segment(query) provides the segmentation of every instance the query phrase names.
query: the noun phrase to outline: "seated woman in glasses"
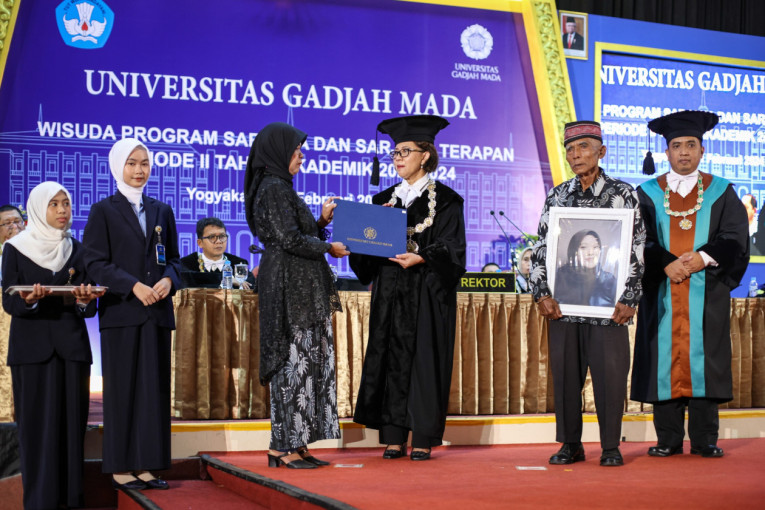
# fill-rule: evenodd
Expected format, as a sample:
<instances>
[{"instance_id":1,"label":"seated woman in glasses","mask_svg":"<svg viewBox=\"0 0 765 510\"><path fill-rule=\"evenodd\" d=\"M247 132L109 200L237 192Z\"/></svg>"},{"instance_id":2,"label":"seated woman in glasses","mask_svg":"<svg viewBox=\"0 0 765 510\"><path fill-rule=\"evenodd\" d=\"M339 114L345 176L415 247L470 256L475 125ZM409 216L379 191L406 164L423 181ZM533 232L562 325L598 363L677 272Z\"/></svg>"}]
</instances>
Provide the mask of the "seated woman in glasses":
<instances>
[{"instance_id":1,"label":"seated woman in glasses","mask_svg":"<svg viewBox=\"0 0 765 510\"><path fill-rule=\"evenodd\" d=\"M412 460L430 459L431 448L442 444L452 372L456 322L456 289L459 278L465 271L465 255L466 245L462 197L445 185L434 180L431 174L438 167L438 154L433 144L437 133L449 123L438 116L420 115L385 120L377 126L379 131L390 135L396 145L391 157L402 182L375 195L372 203L407 209L407 252L389 259L351 254L350 265L362 283L373 282L368 342L354 418L356 422L379 431L380 443L388 445L382 457L392 459L405 456L408 437L412 432Z\"/></svg>"},{"instance_id":2,"label":"seated woman in glasses","mask_svg":"<svg viewBox=\"0 0 765 510\"><path fill-rule=\"evenodd\" d=\"M202 252L198 253L194 252L180 259L181 265L181 276L185 286L190 287L219 288L221 283L223 266L227 261L231 266L232 272L236 264L248 264L247 260L227 252L228 235L224 223L216 217L207 217L198 221L196 227L197 243ZM242 284L242 289L256 289L256 279L254 273L248 272L247 278ZM234 279L234 287L238 286L238 282Z\"/></svg>"}]
</instances>

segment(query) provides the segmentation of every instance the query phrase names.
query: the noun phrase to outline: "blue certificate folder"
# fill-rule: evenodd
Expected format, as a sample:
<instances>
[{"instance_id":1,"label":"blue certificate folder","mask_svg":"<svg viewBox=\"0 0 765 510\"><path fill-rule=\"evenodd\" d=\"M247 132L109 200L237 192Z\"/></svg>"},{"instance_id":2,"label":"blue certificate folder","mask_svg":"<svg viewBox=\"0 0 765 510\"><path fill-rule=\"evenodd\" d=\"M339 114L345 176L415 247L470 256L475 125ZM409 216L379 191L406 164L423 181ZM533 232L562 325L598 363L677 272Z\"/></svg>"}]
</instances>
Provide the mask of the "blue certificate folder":
<instances>
[{"instance_id":1,"label":"blue certificate folder","mask_svg":"<svg viewBox=\"0 0 765 510\"><path fill-rule=\"evenodd\" d=\"M349 251L353 253L384 257L393 257L397 254L406 253L406 210L403 209L342 200L336 200L337 206L334 211L332 241L338 241L344 243Z\"/></svg>"}]
</instances>

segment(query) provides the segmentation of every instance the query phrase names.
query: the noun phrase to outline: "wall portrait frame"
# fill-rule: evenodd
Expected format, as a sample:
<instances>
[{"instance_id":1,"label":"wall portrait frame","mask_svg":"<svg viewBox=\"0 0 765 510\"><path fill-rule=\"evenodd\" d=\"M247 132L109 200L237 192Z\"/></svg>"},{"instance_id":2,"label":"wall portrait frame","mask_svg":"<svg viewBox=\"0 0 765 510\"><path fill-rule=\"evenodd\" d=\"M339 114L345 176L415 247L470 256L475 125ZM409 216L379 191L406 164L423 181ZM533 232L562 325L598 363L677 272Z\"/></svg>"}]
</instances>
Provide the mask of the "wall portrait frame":
<instances>
[{"instance_id":1,"label":"wall portrait frame","mask_svg":"<svg viewBox=\"0 0 765 510\"><path fill-rule=\"evenodd\" d=\"M559 11L559 24L562 36L563 54L568 58L588 60L588 15L585 13L566 11ZM568 39L567 23L574 19L575 30L574 40L573 44L569 48Z\"/></svg>"}]
</instances>

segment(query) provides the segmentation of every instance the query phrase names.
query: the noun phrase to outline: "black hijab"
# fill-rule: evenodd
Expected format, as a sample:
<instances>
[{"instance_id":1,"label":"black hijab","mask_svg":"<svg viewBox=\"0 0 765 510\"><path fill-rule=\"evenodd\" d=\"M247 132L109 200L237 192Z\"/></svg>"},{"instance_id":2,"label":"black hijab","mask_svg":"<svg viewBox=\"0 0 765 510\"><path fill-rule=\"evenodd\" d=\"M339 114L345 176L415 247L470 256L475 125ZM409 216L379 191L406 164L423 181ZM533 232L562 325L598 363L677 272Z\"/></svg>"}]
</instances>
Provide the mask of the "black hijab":
<instances>
[{"instance_id":1,"label":"black hijab","mask_svg":"<svg viewBox=\"0 0 765 510\"><path fill-rule=\"evenodd\" d=\"M254 221L255 198L263 178L266 174L278 177L292 184L293 177L289 172L289 164L295 149L307 139L307 134L286 123L276 122L267 125L260 131L253 142L247 163L245 177L245 209L247 221L253 235L257 236Z\"/></svg>"}]
</instances>

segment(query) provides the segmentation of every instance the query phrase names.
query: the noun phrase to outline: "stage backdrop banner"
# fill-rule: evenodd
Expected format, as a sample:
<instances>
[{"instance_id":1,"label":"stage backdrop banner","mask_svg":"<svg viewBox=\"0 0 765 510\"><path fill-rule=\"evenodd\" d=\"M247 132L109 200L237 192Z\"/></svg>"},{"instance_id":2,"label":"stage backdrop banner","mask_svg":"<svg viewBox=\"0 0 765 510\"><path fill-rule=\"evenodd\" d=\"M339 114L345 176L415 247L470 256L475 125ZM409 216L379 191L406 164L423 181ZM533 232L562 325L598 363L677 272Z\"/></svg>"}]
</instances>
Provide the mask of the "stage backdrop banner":
<instances>
[{"instance_id":1,"label":"stage backdrop banner","mask_svg":"<svg viewBox=\"0 0 765 510\"><path fill-rule=\"evenodd\" d=\"M547 162L540 160L541 122L528 103L536 101L522 16L518 13L391 1L267 1L245 0L171 2L96 0L23 0L16 21L0 93L0 202L24 205L30 189L43 180L61 181L73 195L74 235L79 238L91 205L116 191L106 156L115 139L137 136L154 152L153 172L145 193L172 205L177 217L181 255L196 251L194 223L204 216L217 216L225 222L230 232L229 251L259 262L247 249L255 242L244 220L244 172L251 142L263 125L276 121L287 122L308 133L302 170L295 180L295 188L318 216L321 202L328 196L369 203L372 195L399 181L387 152L393 148L388 136L375 137L376 124L387 118L415 114L442 115L452 124L436 140L441 162L433 176L464 196L469 268L477 269L490 258L507 266L507 247L488 211L501 210L522 229L534 232L543 199ZM379 152L382 174L380 186L369 186L373 157ZM330 259L341 275L351 275L347 260Z\"/></svg>"},{"instance_id":2,"label":"stage backdrop banner","mask_svg":"<svg viewBox=\"0 0 765 510\"><path fill-rule=\"evenodd\" d=\"M597 50L600 60L596 106L602 126L604 143L608 148L605 165L611 175L636 186L646 180L669 171L669 164L665 155L666 141L648 130L647 123L652 119L680 110L703 110L717 113L721 120L716 127L704 135L703 142L705 150L699 169L731 181L739 196L753 195L745 200L753 204L750 229L752 262L765 262L765 126L765 62L665 51L659 52L664 58L648 57L656 51L646 48L598 43ZM651 151L656 165L656 175L648 177L642 174L643 159L647 151Z\"/></svg>"}]
</instances>

